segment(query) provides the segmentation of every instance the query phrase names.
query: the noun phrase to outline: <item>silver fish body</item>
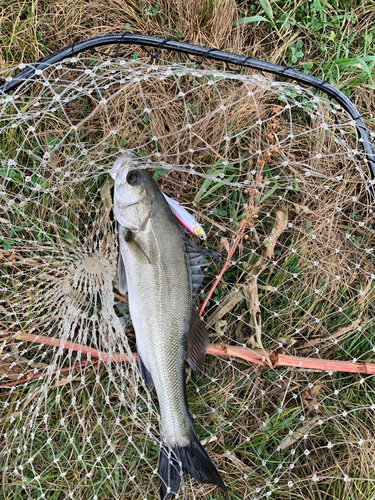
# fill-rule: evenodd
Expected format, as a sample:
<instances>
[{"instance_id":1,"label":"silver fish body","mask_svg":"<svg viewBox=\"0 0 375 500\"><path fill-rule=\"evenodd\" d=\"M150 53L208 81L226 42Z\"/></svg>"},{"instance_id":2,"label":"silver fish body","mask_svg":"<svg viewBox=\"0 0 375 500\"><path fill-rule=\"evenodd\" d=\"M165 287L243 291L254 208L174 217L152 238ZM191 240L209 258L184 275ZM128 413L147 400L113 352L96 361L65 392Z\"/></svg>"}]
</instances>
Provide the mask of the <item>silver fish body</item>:
<instances>
[{"instance_id":1,"label":"silver fish body","mask_svg":"<svg viewBox=\"0 0 375 500\"><path fill-rule=\"evenodd\" d=\"M192 305L191 288L181 233L166 203L158 203L158 209L153 208L143 230L132 234L132 239L126 243L127 230L120 227L119 231L121 256L125 266L128 291L130 313L137 338L137 351L146 369L151 375L158 397L161 416L161 431L169 446L183 446L188 444L189 421L184 390L184 368L186 356L186 340L190 329ZM146 171L142 171L143 177L149 175Z\"/></svg>"},{"instance_id":2,"label":"silver fish body","mask_svg":"<svg viewBox=\"0 0 375 500\"><path fill-rule=\"evenodd\" d=\"M202 256L197 255L189 256L180 228L165 199L148 171L139 169L128 156L115 173L114 214L119 224L119 278L121 291L128 293L130 313L135 331L140 370L148 388L155 386L160 408L160 428L164 444L160 453L159 463L160 495L162 499L171 497L177 492L186 473L193 475L198 481L215 484L225 489L222 479L197 438L187 407L185 381L185 363L186 359L194 368L201 368L208 345L208 336L193 307L194 273L199 273ZM175 460L170 460L167 455L171 450ZM177 464L178 460L182 462L182 472Z\"/></svg>"}]
</instances>

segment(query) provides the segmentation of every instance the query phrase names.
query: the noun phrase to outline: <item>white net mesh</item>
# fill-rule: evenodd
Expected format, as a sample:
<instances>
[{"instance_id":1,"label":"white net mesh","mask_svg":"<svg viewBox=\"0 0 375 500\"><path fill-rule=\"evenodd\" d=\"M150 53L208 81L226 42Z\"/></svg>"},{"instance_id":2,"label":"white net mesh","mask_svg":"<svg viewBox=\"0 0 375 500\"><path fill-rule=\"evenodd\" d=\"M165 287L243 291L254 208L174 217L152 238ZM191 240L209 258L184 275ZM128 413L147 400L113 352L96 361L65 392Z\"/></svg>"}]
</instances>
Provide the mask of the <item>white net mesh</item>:
<instances>
[{"instance_id":1,"label":"white net mesh","mask_svg":"<svg viewBox=\"0 0 375 500\"><path fill-rule=\"evenodd\" d=\"M135 351L135 336L123 297L118 290L117 265L118 243L108 171L119 155L130 149L150 167L161 189L196 216L207 233L206 246L227 253L236 248L202 314L213 344L202 375L187 370L187 399L197 433L227 486L232 499L370 498L375 494L373 415L375 407L374 382L374 235L370 205L373 186L353 119L338 105L293 83L277 82L260 75L240 74L180 62L152 64L136 55L131 59L73 58L40 71L35 81L22 84L17 90L1 98L0 233L0 409L2 498L43 499L159 498L157 470L160 437L156 394L146 391L131 353ZM221 493L188 477L177 498L221 498ZM200 308L224 264L211 262L196 304ZM11 77L19 68L12 69L4 76Z\"/></svg>"}]
</instances>

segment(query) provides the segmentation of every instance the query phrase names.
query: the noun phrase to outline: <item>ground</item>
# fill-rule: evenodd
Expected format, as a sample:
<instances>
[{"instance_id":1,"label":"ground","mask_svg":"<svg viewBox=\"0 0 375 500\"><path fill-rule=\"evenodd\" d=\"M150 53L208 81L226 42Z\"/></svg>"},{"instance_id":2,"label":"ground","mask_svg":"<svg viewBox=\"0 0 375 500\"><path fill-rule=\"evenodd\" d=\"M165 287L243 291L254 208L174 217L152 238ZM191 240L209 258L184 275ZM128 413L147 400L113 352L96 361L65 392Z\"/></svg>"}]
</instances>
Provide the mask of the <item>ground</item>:
<instances>
[{"instance_id":1,"label":"ground","mask_svg":"<svg viewBox=\"0 0 375 500\"><path fill-rule=\"evenodd\" d=\"M36 154L52 151L56 162L72 157L84 162L77 144L107 137L108 131L119 128L124 120L123 110L130 108L136 123L120 132L123 140L152 154L150 122L160 138L168 126L170 133L182 129L186 108L194 129L195 163L217 168L209 173L225 175L227 181L250 181L248 191L178 172L155 171L160 186L171 196L182 194L190 210L195 210L208 233L208 245L229 250L243 215L247 216L246 232L235 254L236 265L228 268L206 309L205 319L213 342L274 353L346 361L373 361L374 331L374 298L373 257L364 251L374 246L368 194L356 165L366 169L365 162L341 158L342 145L312 126L308 94L298 98L292 89L289 102L299 99L305 107L301 114L296 106L290 115L282 109L281 91L270 97L252 81L250 90L259 92L256 100L248 99L244 83L216 82L217 93L206 82L201 88L194 77L143 84L143 97L152 109L148 121L140 117L146 104L135 84L129 108L121 96L90 117L81 136L73 136L60 149L58 140L100 102L81 99L66 104L64 111L71 122L68 128L64 115L45 120L45 127L28 146ZM188 398L198 434L230 488L232 499L257 498L368 499L374 496L373 429L373 376L354 374L260 367L234 360L208 357L205 376L188 373ZM0 18L0 70L35 61L81 39L105 33L126 31L176 39L293 67L330 82L352 99L370 130L374 131L375 7L373 1L354 2L286 1L235 2L231 0L188 2L182 0L144 3L109 0L101 3L80 0L19 2L3 0ZM47 491L46 498L63 499L69 486L80 479L75 498L113 498L120 490L130 498L156 498L156 478L149 479L157 460L158 447L150 437L145 445L145 422L152 422L152 433L157 436L157 416L139 382L124 374L121 367L100 369L100 383L95 377L97 366L86 365L71 380L65 378L49 388L48 399L39 400L40 382L14 389L0 388L0 395L9 406L0 420L7 444L0 457L8 464L22 464L37 451L43 452L24 475L30 483L23 491L21 477L10 477L10 487L0 492L6 498L35 498L36 491ZM20 293L24 293L25 317L32 324L33 297L24 283L40 283L39 265L54 285L61 277L53 264L48 268L34 228L36 222L45 221L39 228L54 239L53 227L60 227L64 238L78 241L88 213L97 216L91 205L101 201L97 187L105 185L106 176L85 177L82 189L56 189L54 201L43 191L53 179L49 164L43 167L24 150L19 157L38 170L39 192L33 177L22 187L30 202L27 223L18 218L13 235L1 226L4 281L15 296L4 295L5 318ZM223 136L224 118L219 112L213 119L200 119L219 107L224 98L230 131L236 137L229 141L229 158L244 157L251 168L260 168L266 185L247 211L242 206L251 200L253 177L242 165L218 163L223 151L216 138ZM25 344L25 353L5 344L0 354L10 357L0 370L8 385L23 371L35 352L37 362L30 369L47 369L36 344ZM19 456L21 420L18 402L22 401L21 412L32 408L39 433L24 453ZM63 297L67 308L85 302L80 288L76 296L55 294L52 286L50 294L37 299L38 315L43 309L43 299L50 300L57 317L64 318ZM3 135L1 159L6 162L22 139L22 127ZM6 177L8 193L17 200L20 178L5 162L0 173ZM265 124L261 134L263 154L256 164L256 130L245 132L246 126L260 118ZM208 271L211 283L206 282L200 298L202 303L220 266L212 263ZM342 127L344 140L354 149L358 144L354 129ZM160 139L157 148L163 152L173 150L175 136ZM333 126L326 102L315 118ZM23 230L34 239L35 248L21 247ZM178 82L189 96L171 103ZM179 151L187 151L190 134L180 135ZM143 463L128 441L130 435L147 460ZM293 122L294 143L277 146L289 133ZM120 133L113 140L109 154L117 155ZM283 175L294 182L287 195L282 184ZM102 435L110 436L117 450L106 448ZM43 427L44 404L51 418L47 429ZM131 416L134 400L138 403L138 424ZM59 427L60 417L68 414L69 428ZM128 391L126 403L118 403L120 391ZM33 207L34 194L46 210ZM68 369L72 361L64 358L59 366ZM41 319L35 332L46 334ZM55 223L46 215L53 205ZM195 498L204 498L194 485ZM80 390L80 374L87 387ZM88 466L93 479L85 480ZM137 482L128 479L133 470ZM98 449L104 454L96 463ZM101 91L109 98L112 89ZM290 164L283 169L284 155ZM51 465L57 456L61 465ZM88 402L93 396L97 406Z\"/></svg>"}]
</instances>

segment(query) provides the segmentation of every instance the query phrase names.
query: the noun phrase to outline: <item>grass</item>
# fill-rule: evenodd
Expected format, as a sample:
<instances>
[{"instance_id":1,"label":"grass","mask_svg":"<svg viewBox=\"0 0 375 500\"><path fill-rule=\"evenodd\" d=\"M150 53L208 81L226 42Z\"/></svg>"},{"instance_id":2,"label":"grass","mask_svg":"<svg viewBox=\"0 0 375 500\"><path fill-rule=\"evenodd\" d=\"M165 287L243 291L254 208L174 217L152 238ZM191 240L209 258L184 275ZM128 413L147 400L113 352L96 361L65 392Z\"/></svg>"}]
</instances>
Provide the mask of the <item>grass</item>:
<instances>
[{"instance_id":1,"label":"grass","mask_svg":"<svg viewBox=\"0 0 375 500\"><path fill-rule=\"evenodd\" d=\"M295 140L289 149L289 113L282 110L283 102L254 86L255 97L246 99L243 89L231 82L217 80L214 86L203 85L200 78L182 77L177 83L190 93L168 105L164 105L181 90L175 80L142 82L143 96L136 85L108 100L106 111L96 108L100 99L113 96L106 70L96 76L101 88L90 96L75 98L39 123L37 133L29 135L23 124L2 134L0 175L5 176L5 195L14 199L29 198L25 206L0 215L12 223L0 226L3 298L0 321L11 329L21 327L59 334L55 320L44 306L48 298L57 318L67 317L63 296L53 297L55 281L68 275L64 266L72 265L77 256L96 247L102 220L99 189L106 182L107 157L117 157L119 148L144 146L141 153L162 152L168 162L190 163L186 134L165 135L180 130L187 114L193 126L194 163L207 166L219 182L177 171L156 171L162 189L197 212L208 234L208 246L230 245L250 194L227 183L253 181L259 140L263 151L275 146L274 131L283 147L265 156L264 184L257 198L252 224L235 253L236 264L228 268L206 311L206 319L233 290L240 291L244 297L209 328L211 341L258 347L255 325L261 317L262 345L267 350L321 358L370 360L374 343L372 257L362 250L374 246L366 191L353 163L338 156L337 131L311 132L313 106L301 95L304 111L292 108ZM188 399L196 430L229 487L230 498L298 499L369 499L374 495L373 450L373 378L359 376L256 367L234 360L208 358L204 375L188 372ZM270 1L236 3L231 0L196 2L98 2L71 1L19 2L4 0L0 21L0 69L37 60L77 40L99 34L127 30L204 45L295 67L332 83L352 98L370 129L375 130L374 117L365 114L374 109L374 2ZM158 415L139 381L131 378L137 370L120 366L98 369L87 366L62 385L41 381L0 391L3 401L9 403L1 417L23 411L23 417L0 421L6 445L0 453L0 466L24 465L23 474L2 480L0 498L25 499L34 498L63 499L75 485L74 498L157 498L157 476L152 475L158 456ZM18 349L2 343L0 373L17 377L17 359L24 375L45 367L24 364L32 361L48 364L58 358L60 367L73 366L79 355L59 357L55 349L20 343ZM272 259L259 268L266 251L265 243L275 225L277 211L285 211L292 227L279 233ZM186 498L220 498L218 491L202 490L189 479ZM61 175L54 170L63 166L72 173L72 182L57 186ZM199 301L203 299L219 269L212 264ZM78 287L78 310L94 311L80 297L88 293L83 284ZM303 176L307 157L309 166L332 180ZM357 148L354 131L347 126L341 139ZM109 344L89 332L88 342L106 350ZM66 123L77 124L96 109L76 135ZM220 106L218 91L226 106L226 113L209 114ZM333 337L356 320L361 327ZM3 163L18 154L19 168ZM261 267L255 289L249 276ZM265 124L261 138L255 123L260 117ZM86 178L78 184L73 179L84 168ZM103 295L97 294L99 310L106 310ZM31 441L30 415L34 415L35 438ZM220 142L226 125L229 138L227 146ZM255 312L254 293L262 307L260 315ZM146 105L154 108L151 114L139 115ZM126 349L126 340L116 340L116 348ZM290 160L290 166L282 166L281 152ZM179 146L177 159L165 153L173 151ZM321 150L330 156L314 160ZM285 193L286 177L293 187ZM82 143L92 147L82 155ZM47 386L46 397L36 392ZM33 465L25 463L38 452ZM230 162L221 161L226 149ZM291 431L295 441L285 444ZM49 415L48 425L42 421L46 411ZM119 130L115 136L107 136L111 129ZM335 182L336 175L343 175L343 182ZM43 165L43 153L51 154ZM334 119L327 111L327 124ZM36 295L27 293L36 286ZM66 428L59 422L66 417ZM115 449L105 441L109 437Z\"/></svg>"}]
</instances>

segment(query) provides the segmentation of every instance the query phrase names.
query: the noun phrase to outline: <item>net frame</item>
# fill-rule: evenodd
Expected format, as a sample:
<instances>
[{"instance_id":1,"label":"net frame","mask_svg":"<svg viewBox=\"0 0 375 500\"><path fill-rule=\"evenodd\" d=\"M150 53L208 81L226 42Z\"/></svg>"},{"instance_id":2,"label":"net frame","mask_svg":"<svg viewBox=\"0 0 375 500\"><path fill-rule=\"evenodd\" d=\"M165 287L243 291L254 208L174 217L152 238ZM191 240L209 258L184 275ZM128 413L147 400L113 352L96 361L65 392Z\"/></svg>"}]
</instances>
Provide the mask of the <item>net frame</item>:
<instances>
[{"instance_id":1,"label":"net frame","mask_svg":"<svg viewBox=\"0 0 375 500\"><path fill-rule=\"evenodd\" d=\"M365 147L366 151L366 157L367 161L370 166L370 168L372 164L372 159L371 155L373 155L373 151L368 152L368 144L372 145L371 144L368 134L367 129L362 127L361 124L362 118L357 115L354 112L352 118L354 119L354 123L356 124L360 124L358 128L361 136L362 141L362 145ZM253 355L253 357L259 365L260 364L269 364L270 359L267 359L268 355L260 354L255 351L257 350L251 349L251 353L254 355L255 353L255 359ZM9 77L12 79L8 81L7 81L5 85L12 85L16 83L20 83L26 80L22 80L23 76L21 79L20 75L14 77ZM75 53L76 55L78 49L76 47L81 48L78 44L74 44L73 48L69 48L69 50L73 50L74 54L73 54L73 58L70 58L70 63L74 65L75 63L74 59L74 55ZM268 494L272 489L272 488L267 491L263 489L257 493L260 495L259 498L266 498L270 495ZM356 363L350 362L352 367L353 366L356 373L360 373L360 367L363 367L362 366L359 362L357 367ZM215 54L215 51L204 49L207 58L211 56L213 54ZM323 85L320 85L320 90L322 90L326 91L327 85L328 84L323 83ZM234 461L233 462L234 464L236 460L238 460L235 455L231 456L229 451L230 460ZM165 47L165 45L170 42L168 41L164 41L164 45L160 45L161 43L160 41L158 47L160 49ZM315 483L319 481L319 476L315 476L317 477L310 479ZM222 349L222 351L225 351L225 354L230 355L230 349L226 348L228 349ZM146 404L151 405L150 400L146 398L145 403ZM246 61L242 60L242 61L243 66L247 66L245 65L250 61ZM371 371L369 372L365 366L364 373L371 373ZM255 488L252 493L253 497L256 492L257 488ZM271 362L271 366L275 367L275 361ZM196 495L200 495L199 490L196 490L195 496ZM240 349L241 352L246 354L246 351L244 349ZM38 71L39 66L38 68L33 68L32 71ZM230 427L231 423L229 420L226 424ZM154 431L157 435L157 431L155 427L154 426ZM142 43L146 43L144 39L141 39ZM11 88L6 86L7 90L11 90ZM119 393L121 396L122 392L119 388ZM366 142L366 133L367 135L368 142ZM124 376L124 374L121 374L120 378ZM267 485L267 488L270 488L270 485ZM47 64L45 60L43 64ZM284 77L286 75L282 73L281 73ZM327 369L327 365L323 368ZM194 54L197 55L202 55L201 53L199 54ZM361 155L361 154L358 150L358 154ZM372 173L372 168L369 169ZM366 183L366 190L367 188L367 181ZM371 191L371 188L369 187L369 191ZM121 373L121 369L119 367L120 373ZM132 39L132 44L134 40L135 39ZM123 35L121 35L121 38L123 38ZM228 185L231 185L230 181ZM130 357L130 353L126 353L129 355ZM151 463L150 465L149 463L150 467L152 467ZM140 493L141 495L141 491L137 491ZM122 42L124 40L121 40L121 44ZM200 49L202 48L196 48L198 49L196 50ZM322 88L323 86L324 84L324 89ZM160 51L159 52L158 56L159 54L160 56ZM155 439L157 438L154 435ZM108 40L106 40L107 44ZM354 111L351 109L350 107L351 111ZM125 356L125 352L123 355ZM293 358L295 359L295 355ZM50 376L53 374L49 374ZM345 482L345 478L344 476L344 480ZM60 53L59 58L61 55ZM276 216L275 221L277 218ZM103 42L103 40L100 41ZM346 109L345 106L344 109ZM223 352L220 353L223 354ZM276 481L275 484L277 484ZM199 496L196 497L199 498ZM92 43L91 41L90 44ZM234 61L229 61L232 62ZM289 71L291 70L286 70ZM106 360L101 360L104 361ZM133 384L136 385L138 384ZM141 452L140 455L142 454Z\"/></svg>"},{"instance_id":2,"label":"net frame","mask_svg":"<svg viewBox=\"0 0 375 500\"><path fill-rule=\"evenodd\" d=\"M52 64L85 51L108 45L118 44L113 57L117 57L121 44L130 44L134 45L156 47L156 53L150 54L151 62L158 59L161 50L165 49L201 57L196 63L200 66L205 59L210 59L225 62L229 70L229 64L240 66L239 72L246 67L255 69L291 79L303 84L306 84L323 92L338 102L348 112L355 122L363 142L367 160L372 176L375 177L375 153L366 127L360 114L352 102L340 91L327 82L296 70L291 67L285 67L262 61L249 57L240 56L215 49L210 49L180 42L171 38L162 39L155 37L124 32L120 34L107 34L94 37L72 44L51 55L41 59L37 63L14 76L6 78L4 84L0 85L0 93L8 92L26 80L32 79L35 75L47 65Z\"/></svg>"}]
</instances>

